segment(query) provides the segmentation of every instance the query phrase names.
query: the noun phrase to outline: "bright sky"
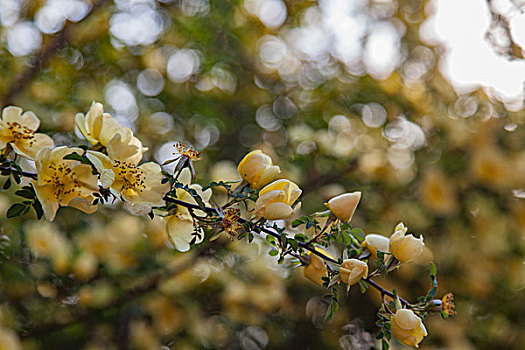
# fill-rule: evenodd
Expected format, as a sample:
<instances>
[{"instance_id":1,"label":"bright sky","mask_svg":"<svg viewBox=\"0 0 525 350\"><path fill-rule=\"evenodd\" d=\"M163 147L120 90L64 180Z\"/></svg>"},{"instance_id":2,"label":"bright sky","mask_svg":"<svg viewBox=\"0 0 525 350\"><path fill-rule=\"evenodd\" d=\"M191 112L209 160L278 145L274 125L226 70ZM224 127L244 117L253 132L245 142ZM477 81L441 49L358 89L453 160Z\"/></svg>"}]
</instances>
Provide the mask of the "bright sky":
<instances>
[{"instance_id":1,"label":"bright sky","mask_svg":"<svg viewBox=\"0 0 525 350\"><path fill-rule=\"evenodd\" d=\"M440 63L441 70L451 81L459 91L470 89L480 85L486 86L494 89L497 95L510 100L519 99L523 102L523 96L525 77L525 61L510 61L498 55L484 38L485 33L490 24L490 15L485 1L479 0L434 0L436 13L424 31L429 30L446 44L448 51ZM525 14L520 14L513 6L509 0L501 0L497 2L505 13L512 13L511 27L514 38L521 46L525 46Z\"/></svg>"}]
</instances>

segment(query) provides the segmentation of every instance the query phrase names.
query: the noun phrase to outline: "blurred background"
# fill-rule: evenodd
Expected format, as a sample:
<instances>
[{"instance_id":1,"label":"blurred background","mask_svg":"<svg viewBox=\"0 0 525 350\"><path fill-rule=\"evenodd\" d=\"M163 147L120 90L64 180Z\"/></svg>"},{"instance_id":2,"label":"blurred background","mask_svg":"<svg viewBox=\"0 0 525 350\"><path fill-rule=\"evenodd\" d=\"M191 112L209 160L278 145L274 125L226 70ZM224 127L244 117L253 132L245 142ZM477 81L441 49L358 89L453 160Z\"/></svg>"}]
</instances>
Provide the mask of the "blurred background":
<instances>
[{"instance_id":1,"label":"blurred background","mask_svg":"<svg viewBox=\"0 0 525 350\"><path fill-rule=\"evenodd\" d=\"M35 112L42 121L41 131L50 134L57 145L86 144L74 127L74 114L87 112L92 101L99 101L123 125L131 127L149 150L144 158L161 163L172 156L177 140L203 151L203 160L196 163L197 182L237 179L236 164L251 149L262 148L303 191L302 215L322 210L324 200L346 191L362 190L363 197L352 223L370 233L391 234L396 224L403 221L414 235L424 234L429 259L438 265L439 295L454 292L458 315L444 322L437 314L425 320L429 335L421 345L422 349L525 349L525 131L524 90L525 0L458 1L394 0L223 0L0 0L0 106L14 104ZM0 193L0 348L15 349L368 349L375 346L375 317L381 298L371 290L362 297L357 288L341 298L341 309L331 321L324 324L323 290L304 278L301 269L291 270L268 256L265 242L232 242L225 238L181 254L167 247L164 225L158 221L129 215L117 205L104 207L92 216L64 207L53 224L36 220L33 215L7 220L4 213L15 199L11 190ZM428 265L406 264L381 283L412 301L429 289ZM217 202L225 193L215 192ZM403 348L394 341L391 348Z\"/></svg>"}]
</instances>

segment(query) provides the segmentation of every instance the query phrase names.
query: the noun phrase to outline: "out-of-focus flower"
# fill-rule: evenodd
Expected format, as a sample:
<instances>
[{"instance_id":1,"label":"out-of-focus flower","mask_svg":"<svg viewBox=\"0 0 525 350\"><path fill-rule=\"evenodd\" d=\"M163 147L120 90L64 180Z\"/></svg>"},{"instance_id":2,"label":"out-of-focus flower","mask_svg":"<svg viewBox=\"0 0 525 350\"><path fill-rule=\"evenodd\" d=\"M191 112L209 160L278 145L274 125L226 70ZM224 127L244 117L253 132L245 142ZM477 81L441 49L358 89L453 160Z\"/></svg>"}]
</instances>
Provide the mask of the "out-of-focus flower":
<instances>
[{"instance_id":1,"label":"out-of-focus flower","mask_svg":"<svg viewBox=\"0 0 525 350\"><path fill-rule=\"evenodd\" d=\"M373 258L377 258L377 250L384 252L389 252L389 248L390 238L377 234L367 234L362 244L363 248L367 248L370 252Z\"/></svg>"},{"instance_id":2,"label":"out-of-focus flower","mask_svg":"<svg viewBox=\"0 0 525 350\"><path fill-rule=\"evenodd\" d=\"M48 258L50 259L54 269L58 273L63 274L67 273L69 265L69 259L71 251L71 247L68 240L62 235L52 223L46 222L31 222L25 226L27 242L29 247L36 256L43 258Z\"/></svg>"},{"instance_id":3,"label":"out-of-focus flower","mask_svg":"<svg viewBox=\"0 0 525 350\"><path fill-rule=\"evenodd\" d=\"M421 196L425 205L436 213L443 214L447 214L454 213L457 208L457 204L454 191L452 184L439 169L432 169L434 170L427 171L424 176L421 183L420 190Z\"/></svg>"},{"instance_id":4,"label":"out-of-focus flower","mask_svg":"<svg viewBox=\"0 0 525 350\"><path fill-rule=\"evenodd\" d=\"M423 253L424 247L423 237L416 238L411 234L406 236L407 229L402 222L396 226L394 234L390 238L389 245L389 249L395 258L403 263L407 263L412 261L418 257Z\"/></svg>"},{"instance_id":5,"label":"out-of-focus flower","mask_svg":"<svg viewBox=\"0 0 525 350\"><path fill-rule=\"evenodd\" d=\"M398 309L395 315L391 316L391 330L395 337L402 343L409 346L419 347L419 344L428 333L420 317L414 314L413 310L403 309Z\"/></svg>"},{"instance_id":6,"label":"out-of-focus flower","mask_svg":"<svg viewBox=\"0 0 525 350\"><path fill-rule=\"evenodd\" d=\"M132 133L131 129L119 125L117 120L108 113L103 113L103 105L100 103L93 102L87 114L78 113L75 117L75 121L78 128L82 134L91 144L95 145L99 143L106 147L117 132L124 138L132 137Z\"/></svg>"},{"instance_id":7,"label":"out-of-focus flower","mask_svg":"<svg viewBox=\"0 0 525 350\"><path fill-rule=\"evenodd\" d=\"M511 171L508 170L513 168L508 158L504 151L494 146L489 145L485 145L474 151L471 161L470 168L471 172L477 180L490 186L499 187L508 187L513 185L511 180L515 174Z\"/></svg>"},{"instance_id":8,"label":"out-of-focus flower","mask_svg":"<svg viewBox=\"0 0 525 350\"><path fill-rule=\"evenodd\" d=\"M294 207L292 206L303 192L296 184L286 179L281 179L273 182L264 187L259 193L259 197L255 206L255 212L261 216L268 220L276 220L285 219L295 214L300 209L300 202Z\"/></svg>"},{"instance_id":9,"label":"out-of-focus flower","mask_svg":"<svg viewBox=\"0 0 525 350\"><path fill-rule=\"evenodd\" d=\"M272 181L279 175L281 169L277 166L274 166L271 158L260 150L256 150L247 154L241 161L238 166L238 172L241 177L250 184L253 189L258 189Z\"/></svg>"},{"instance_id":10,"label":"out-of-focus flower","mask_svg":"<svg viewBox=\"0 0 525 350\"><path fill-rule=\"evenodd\" d=\"M94 254L88 251L83 251L75 260L72 267L72 270L76 278L82 280L86 280L92 277L96 273L98 265L98 260Z\"/></svg>"},{"instance_id":11,"label":"out-of-focus flower","mask_svg":"<svg viewBox=\"0 0 525 350\"><path fill-rule=\"evenodd\" d=\"M177 204L176 208L171 210L169 215L166 219L166 227L172 242L177 250L183 252L188 251L190 247L190 242L195 239L194 244L200 243L204 239L204 235L201 231L198 236L192 235L195 231L193 220L188 208L178 205ZM188 168L184 168L178 178L178 179L182 184L189 185L188 187L195 190L202 199L205 204L207 204L213 191L210 188L203 192L201 186L197 184L191 184L191 173ZM177 199L192 204L197 204L192 195L183 189L177 187L176 191Z\"/></svg>"},{"instance_id":12,"label":"out-of-focus flower","mask_svg":"<svg viewBox=\"0 0 525 350\"><path fill-rule=\"evenodd\" d=\"M357 191L358 192L347 193L337 196L331 199L325 204L336 217L345 222L350 222L360 200L361 196L361 192Z\"/></svg>"},{"instance_id":13,"label":"out-of-focus flower","mask_svg":"<svg viewBox=\"0 0 525 350\"><path fill-rule=\"evenodd\" d=\"M341 277L341 280L349 286L358 283L360 279L368 277L368 267L366 263L360 260L356 259L346 259L342 264L339 272Z\"/></svg>"},{"instance_id":14,"label":"out-of-focus flower","mask_svg":"<svg viewBox=\"0 0 525 350\"><path fill-rule=\"evenodd\" d=\"M92 193L98 191L97 181L97 177L92 174L92 170L90 166L86 164L82 164L78 161L64 159L65 156L74 152L82 155L83 151L81 148L69 148L64 146L53 149L46 147L39 151L36 157L35 162L38 176L36 180L32 180L33 187L40 202L47 220L53 221L60 205L73 207L88 213L92 213L96 211L97 207L93 205L94 197Z\"/></svg>"},{"instance_id":15,"label":"out-of-focus flower","mask_svg":"<svg viewBox=\"0 0 525 350\"><path fill-rule=\"evenodd\" d=\"M17 350L23 349L20 340L17 335L13 330L2 327L0 327L0 349Z\"/></svg>"},{"instance_id":16,"label":"out-of-focus flower","mask_svg":"<svg viewBox=\"0 0 525 350\"><path fill-rule=\"evenodd\" d=\"M103 187L109 188L124 199L126 208L132 213L136 215L144 215L150 212L153 206L162 206L164 203L163 198L165 194L169 189L169 183L162 184L163 177L161 168L158 164L151 162L136 166L142 157L142 147L140 141L134 137L123 137L119 134L116 134L109 143L107 149L109 157L98 151L88 151L86 155L100 173L100 180Z\"/></svg>"},{"instance_id":17,"label":"out-of-focus flower","mask_svg":"<svg viewBox=\"0 0 525 350\"><path fill-rule=\"evenodd\" d=\"M327 272L326 266L324 260L317 255L309 251L309 263L304 269L304 276L309 279L313 282L317 284L322 286L324 282L322 278L324 277L328 277ZM314 248L318 251L326 255L331 258L334 258L328 254L323 250L319 248Z\"/></svg>"},{"instance_id":18,"label":"out-of-focus flower","mask_svg":"<svg viewBox=\"0 0 525 350\"><path fill-rule=\"evenodd\" d=\"M10 106L3 109L2 113L2 117L0 121L0 150L4 150L9 143L14 152L28 159L34 160L38 151L44 147L52 148L54 145L52 139L47 135L39 133L35 133L40 125L40 121L33 112L27 111L22 114L22 109L14 106Z\"/></svg>"}]
</instances>

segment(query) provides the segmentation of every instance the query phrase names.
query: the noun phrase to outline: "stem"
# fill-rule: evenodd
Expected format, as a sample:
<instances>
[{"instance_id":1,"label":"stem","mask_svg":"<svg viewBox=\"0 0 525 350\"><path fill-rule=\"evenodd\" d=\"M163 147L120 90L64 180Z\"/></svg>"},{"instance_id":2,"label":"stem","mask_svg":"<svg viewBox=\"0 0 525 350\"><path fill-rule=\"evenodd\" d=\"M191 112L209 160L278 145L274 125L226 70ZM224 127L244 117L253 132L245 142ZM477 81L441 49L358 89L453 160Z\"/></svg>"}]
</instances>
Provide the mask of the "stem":
<instances>
[{"instance_id":1,"label":"stem","mask_svg":"<svg viewBox=\"0 0 525 350\"><path fill-rule=\"evenodd\" d=\"M12 173L16 173L22 176L31 178L36 180L37 179L37 175L38 174L21 171L17 169L8 167L0 166L0 171L6 171Z\"/></svg>"},{"instance_id":2,"label":"stem","mask_svg":"<svg viewBox=\"0 0 525 350\"><path fill-rule=\"evenodd\" d=\"M369 278L364 278L363 280L376 289L381 292L382 295L386 295L393 299L394 299L394 297L393 293L385 289L375 282ZM406 306L410 304L405 300L402 298L398 296L398 298L402 304L403 304Z\"/></svg>"}]
</instances>

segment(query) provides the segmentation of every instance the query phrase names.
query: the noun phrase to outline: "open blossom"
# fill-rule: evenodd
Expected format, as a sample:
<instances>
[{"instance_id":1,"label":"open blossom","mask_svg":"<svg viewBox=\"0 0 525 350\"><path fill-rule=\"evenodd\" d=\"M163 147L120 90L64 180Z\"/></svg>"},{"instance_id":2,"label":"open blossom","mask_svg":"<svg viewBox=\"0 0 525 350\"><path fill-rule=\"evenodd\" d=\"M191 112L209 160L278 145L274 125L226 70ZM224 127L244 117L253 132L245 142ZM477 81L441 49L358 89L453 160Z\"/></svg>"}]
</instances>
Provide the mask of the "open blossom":
<instances>
[{"instance_id":1,"label":"open blossom","mask_svg":"<svg viewBox=\"0 0 525 350\"><path fill-rule=\"evenodd\" d=\"M389 245L390 241L389 238L378 234L367 234L362 244L363 247L369 250L373 258L377 258L377 252L378 250L386 253L389 252Z\"/></svg>"},{"instance_id":2,"label":"open blossom","mask_svg":"<svg viewBox=\"0 0 525 350\"><path fill-rule=\"evenodd\" d=\"M395 314L396 315L391 316L391 329L394 336L402 343L409 346L419 347L419 344L427 334L426 329L420 317L414 314L413 310L405 309L398 309Z\"/></svg>"},{"instance_id":3,"label":"open blossom","mask_svg":"<svg viewBox=\"0 0 525 350\"><path fill-rule=\"evenodd\" d=\"M121 135L123 139L128 139L134 136L131 129L119 125L117 120L108 113L104 113L102 104L100 103L93 102L87 114L78 113L75 117L75 121L78 129L82 134L91 144L95 145L99 143L106 147L107 147L112 138L117 134Z\"/></svg>"},{"instance_id":4,"label":"open blossom","mask_svg":"<svg viewBox=\"0 0 525 350\"><path fill-rule=\"evenodd\" d=\"M368 267L366 263L360 260L356 259L348 259L343 262L339 272L341 277L341 280L349 286L358 283L362 278L366 278L368 275Z\"/></svg>"},{"instance_id":5,"label":"open blossom","mask_svg":"<svg viewBox=\"0 0 525 350\"><path fill-rule=\"evenodd\" d=\"M331 199L325 204L335 216L344 222L350 222L360 200L361 196L361 192L358 191L356 192L342 194Z\"/></svg>"},{"instance_id":6,"label":"open blossom","mask_svg":"<svg viewBox=\"0 0 525 350\"><path fill-rule=\"evenodd\" d=\"M80 154L84 151L79 148L69 148L64 146L53 149L46 147L39 151L36 157L35 162L37 173L37 180L32 180L33 187L40 202L47 220L53 221L60 205L73 207L88 213L93 213L98 208L92 204L95 198L92 193L98 191L97 181L97 177L92 174L92 170L90 166L86 164L82 164L78 161L64 159L65 156L74 152Z\"/></svg>"},{"instance_id":7,"label":"open blossom","mask_svg":"<svg viewBox=\"0 0 525 350\"><path fill-rule=\"evenodd\" d=\"M402 222L396 226L394 234L390 238L389 249L395 258L403 263L407 263L412 261L419 257L423 253L424 247L423 237L416 238L411 234L406 236L407 229Z\"/></svg>"},{"instance_id":8,"label":"open blossom","mask_svg":"<svg viewBox=\"0 0 525 350\"><path fill-rule=\"evenodd\" d=\"M253 189L258 189L272 181L279 175L281 169L277 166L274 166L271 158L260 150L256 150L247 154L241 161L238 166L238 174L247 182L248 182Z\"/></svg>"},{"instance_id":9,"label":"open blossom","mask_svg":"<svg viewBox=\"0 0 525 350\"><path fill-rule=\"evenodd\" d=\"M300 203L292 207L303 191L294 183L286 179L280 179L269 184L260 190L258 199L255 206L255 212L261 216L268 220L276 220L285 219L295 214L300 209Z\"/></svg>"},{"instance_id":10,"label":"open blossom","mask_svg":"<svg viewBox=\"0 0 525 350\"><path fill-rule=\"evenodd\" d=\"M40 121L33 112L28 111L22 114L22 109L18 107L10 106L3 109L2 113L2 117L0 121L0 150L4 150L9 145L12 147L13 151L22 156L29 159L34 160L38 151L44 147L52 148L54 145L52 139L47 135L36 132L40 125Z\"/></svg>"},{"instance_id":11,"label":"open blossom","mask_svg":"<svg viewBox=\"0 0 525 350\"><path fill-rule=\"evenodd\" d=\"M147 163L137 166L142 157L142 145L138 139L130 135L125 137L116 133L108 144L107 148L108 156L100 152L94 151L88 151L86 155L100 173L100 180L103 187L109 188L115 193L123 198L125 207L132 213L136 215L143 215L149 213L154 206L160 206L164 205L163 197L169 189L169 183L162 184L163 175L160 166L153 162Z\"/></svg>"},{"instance_id":12,"label":"open blossom","mask_svg":"<svg viewBox=\"0 0 525 350\"><path fill-rule=\"evenodd\" d=\"M200 238L193 235L195 230L192 217L188 209L183 206L177 205L176 208L171 210L169 215L166 219L166 227L171 240L177 250L183 252L189 250L191 241L195 238L195 243L201 243L205 236L200 231ZM209 187L206 191L202 191L202 187L197 184L191 184L191 173L188 168L184 168L178 178L178 181L192 189L194 189L206 205L212 195L212 191ZM177 199L192 204L197 204L194 198L188 192L178 187L176 190Z\"/></svg>"}]
</instances>

